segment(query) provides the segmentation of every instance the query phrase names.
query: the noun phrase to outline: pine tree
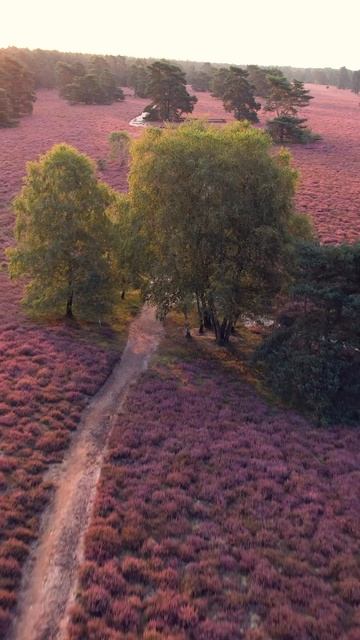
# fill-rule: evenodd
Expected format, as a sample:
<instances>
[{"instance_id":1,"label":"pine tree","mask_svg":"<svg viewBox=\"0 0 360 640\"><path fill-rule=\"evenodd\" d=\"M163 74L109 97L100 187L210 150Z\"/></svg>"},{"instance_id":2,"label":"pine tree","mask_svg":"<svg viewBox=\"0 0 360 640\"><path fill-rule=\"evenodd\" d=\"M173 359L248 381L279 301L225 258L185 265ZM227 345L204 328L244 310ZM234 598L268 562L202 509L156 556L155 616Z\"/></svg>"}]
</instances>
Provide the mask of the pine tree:
<instances>
[{"instance_id":1,"label":"pine tree","mask_svg":"<svg viewBox=\"0 0 360 640\"><path fill-rule=\"evenodd\" d=\"M309 90L305 89L304 83L298 80L290 81L280 72L275 75L268 75L269 87L269 92L263 110L276 113L276 118L267 121L267 130L271 135L275 142L283 143L288 142L306 142L317 138L306 126L307 119L298 117L298 113L299 109L305 108L313 98L310 94Z\"/></svg>"},{"instance_id":2,"label":"pine tree","mask_svg":"<svg viewBox=\"0 0 360 640\"><path fill-rule=\"evenodd\" d=\"M70 319L74 312L81 315L98 317L110 309L115 298L116 280L112 271L111 240L112 224L106 212L116 198L110 188L97 180L93 164L87 157L68 145L61 144L55 146L37 161L28 163L25 184L14 204L16 215L15 235L17 243L15 248L9 250L10 262L10 272L12 276L27 276L30 280L26 290L25 302L35 310L42 312L63 313Z\"/></svg>"},{"instance_id":3,"label":"pine tree","mask_svg":"<svg viewBox=\"0 0 360 640\"><path fill-rule=\"evenodd\" d=\"M225 110L229 112L234 112L234 115L237 120L245 119L251 122L258 122L257 112L261 108L261 104L256 102L254 96L254 89L248 80L249 73L247 71L237 67L231 66L226 76L222 98Z\"/></svg>"},{"instance_id":4,"label":"pine tree","mask_svg":"<svg viewBox=\"0 0 360 640\"><path fill-rule=\"evenodd\" d=\"M268 74L267 70L261 68L257 65L248 65L247 67L248 75L249 73L248 79L250 83L254 88L255 97L256 96L265 98L268 94L269 89Z\"/></svg>"},{"instance_id":5,"label":"pine tree","mask_svg":"<svg viewBox=\"0 0 360 640\"><path fill-rule=\"evenodd\" d=\"M180 120L183 113L191 113L197 100L196 96L192 96L187 92L186 85L186 79L185 75L179 67L162 61L158 61L149 66L149 75L148 94L152 99L152 103L148 109L156 109L159 119L167 121L176 121Z\"/></svg>"}]
</instances>

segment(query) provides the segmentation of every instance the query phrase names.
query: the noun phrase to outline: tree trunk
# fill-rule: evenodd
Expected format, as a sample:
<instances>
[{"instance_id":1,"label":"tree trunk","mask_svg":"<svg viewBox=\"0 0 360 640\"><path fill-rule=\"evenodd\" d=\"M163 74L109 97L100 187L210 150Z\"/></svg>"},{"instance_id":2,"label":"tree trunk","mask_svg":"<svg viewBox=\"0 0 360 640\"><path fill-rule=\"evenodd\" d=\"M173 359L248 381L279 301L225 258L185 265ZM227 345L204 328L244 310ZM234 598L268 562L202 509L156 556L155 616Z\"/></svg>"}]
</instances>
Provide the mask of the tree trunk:
<instances>
[{"instance_id":1,"label":"tree trunk","mask_svg":"<svg viewBox=\"0 0 360 640\"><path fill-rule=\"evenodd\" d=\"M218 345L222 346L228 344L230 337L233 324L232 320L224 318L221 324L216 320L215 327L215 331L216 341Z\"/></svg>"},{"instance_id":2,"label":"tree trunk","mask_svg":"<svg viewBox=\"0 0 360 640\"><path fill-rule=\"evenodd\" d=\"M187 308L185 304L184 311L184 320L185 320L184 324L185 336L187 339L191 339L192 338L190 328L190 324L188 320L188 317Z\"/></svg>"},{"instance_id":3,"label":"tree trunk","mask_svg":"<svg viewBox=\"0 0 360 640\"><path fill-rule=\"evenodd\" d=\"M221 328L216 313L214 309L210 308L210 310L211 324L215 334L215 339L218 344L220 344L221 338Z\"/></svg>"},{"instance_id":4,"label":"tree trunk","mask_svg":"<svg viewBox=\"0 0 360 640\"><path fill-rule=\"evenodd\" d=\"M200 335L204 334L204 324L202 307L200 301L198 294L196 294L197 309L199 318L199 333Z\"/></svg>"},{"instance_id":5,"label":"tree trunk","mask_svg":"<svg viewBox=\"0 0 360 640\"><path fill-rule=\"evenodd\" d=\"M126 293L124 289L121 293L121 299L124 300L125 298Z\"/></svg>"},{"instance_id":6,"label":"tree trunk","mask_svg":"<svg viewBox=\"0 0 360 640\"><path fill-rule=\"evenodd\" d=\"M73 317L72 304L73 306L73 292L72 289L68 296L66 306L66 318L72 319Z\"/></svg>"},{"instance_id":7,"label":"tree trunk","mask_svg":"<svg viewBox=\"0 0 360 640\"><path fill-rule=\"evenodd\" d=\"M208 307L205 300L204 296L202 296L201 299L201 306L204 328L208 330L214 330L214 329L211 310Z\"/></svg>"}]
</instances>

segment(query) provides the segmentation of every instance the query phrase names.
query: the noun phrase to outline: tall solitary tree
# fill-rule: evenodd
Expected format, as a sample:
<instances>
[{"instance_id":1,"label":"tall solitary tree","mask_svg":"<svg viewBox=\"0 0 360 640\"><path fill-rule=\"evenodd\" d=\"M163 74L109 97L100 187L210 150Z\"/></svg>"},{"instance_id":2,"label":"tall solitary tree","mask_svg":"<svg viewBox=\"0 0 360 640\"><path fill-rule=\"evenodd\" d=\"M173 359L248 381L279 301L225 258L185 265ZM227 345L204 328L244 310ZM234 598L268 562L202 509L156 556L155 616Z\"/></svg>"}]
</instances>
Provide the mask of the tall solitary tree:
<instances>
[{"instance_id":1,"label":"tall solitary tree","mask_svg":"<svg viewBox=\"0 0 360 640\"><path fill-rule=\"evenodd\" d=\"M313 97L308 90L304 88L304 83L298 80L293 80L291 83L281 72L274 75L268 75L269 87L269 92L264 106L264 110L270 112L275 112L276 116L275 118L267 122L267 129L272 136L275 142L304 142L312 138L311 133L305 126L307 119L298 117L298 111L308 106Z\"/></svg>"},{"instance_id":2,"label":"tall solitary tree","mask_svg":"<svg viewBox=\"0 0 360 640\"><path fill-rule=\"evenodd\" d=\"M257 111L261 109L261 104L256 102L254 96L254 87L250 84L248 79L249 75L248 71L234 66L231 66L226 75L222 97L225 110L229 112L233 112L236 119L239 120L245 119L251 122L258 122Z\"/></svg>"},{"instance_id":3,"label":"tall solitary tree","mask_svg":"<svg viewBox=\"0 0 360 640\"><path fill-rule=\"evenodd\" d=\"M56 313L64 313L70 319L74 313L98 317L110 309L115 297L116 280L112 272L113 264L111 252L112 242L111 238L112 224L107 213L115 198L110 188L97 180L93 164L87 157L68 145L61 144L55 146L37 161L28 163L25 183L14 203L16 218L15 236L17 243L15 248L9 250L10 262L10 272L12 276L27 276L30 280L26 290L26 303L35 310Z\"/></svg>"},{"instance_id":4,"label":"tall solitary tree","mask_svg":"<svg viewBox=\"0 0 360 640\"><path fill-rule=\"evenodd\" d=\"M196 96L191 96L186 89L186 77L180 68L175 65L162 61L158 61L148 67L149 72L148 93L149 97L152 98L152 104L149 106L150 110L155 110L161 120L170 121L176 121L180 120L183 113L191 113L197 100Z\"/></svg>"}]
</instances>

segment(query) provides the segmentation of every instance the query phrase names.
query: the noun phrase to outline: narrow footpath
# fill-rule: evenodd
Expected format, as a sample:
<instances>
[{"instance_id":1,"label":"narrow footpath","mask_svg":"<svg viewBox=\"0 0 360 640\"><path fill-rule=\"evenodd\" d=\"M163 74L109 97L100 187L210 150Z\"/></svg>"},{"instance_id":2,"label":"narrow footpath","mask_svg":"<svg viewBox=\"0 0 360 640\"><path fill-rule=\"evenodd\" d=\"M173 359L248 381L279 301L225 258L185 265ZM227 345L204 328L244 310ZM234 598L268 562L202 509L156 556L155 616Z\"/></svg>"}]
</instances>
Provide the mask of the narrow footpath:
<instances>
[{"instance_id":1,"label":"narrow footpath","mask_svg":"<svg viewBox=\"0 0 360 640\"><path fill-rule=\"evenodd\" d=\"M127 343L121 359L104 385L92 399L85 411L78 429L56 479L54 496L45 518L39 541L30 560L19 602L19 610L12 637L16 640L64 640L66 632L67 611L75 596L77 570L83 556L82 541L90 518L109 433L116 417L121 411L129 386L135 383L142 371L144 371L162 336L162 326L156 319L154 309L144 305L140 314L131 324Z\"/></svg>"}]
</instances>

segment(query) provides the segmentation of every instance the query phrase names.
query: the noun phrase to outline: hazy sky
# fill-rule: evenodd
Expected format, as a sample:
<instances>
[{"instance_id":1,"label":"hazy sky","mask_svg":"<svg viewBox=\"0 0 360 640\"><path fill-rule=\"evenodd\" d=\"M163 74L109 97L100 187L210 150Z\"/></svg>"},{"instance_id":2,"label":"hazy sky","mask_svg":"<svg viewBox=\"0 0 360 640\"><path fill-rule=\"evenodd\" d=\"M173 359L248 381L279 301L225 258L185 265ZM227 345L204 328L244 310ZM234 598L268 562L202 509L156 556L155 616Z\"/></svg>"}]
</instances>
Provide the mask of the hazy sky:
<instances>
[{"instance_id":1,"label":"hazy sky","mask_svg":"<svg viewBox=\"0 0 360 640\"><path fill-rule=\"evenodd\" d=\"M0 47L13 46L97 53L107 53L143 57L160 57L217 62L226 62L250 64L337 67L344 65L351 69L360 69L360 0L302 0L296 2L289 0L206 0L131 0L9 0L0 0L1 11L0 34Z\"/></svg>"}]
</instances>

